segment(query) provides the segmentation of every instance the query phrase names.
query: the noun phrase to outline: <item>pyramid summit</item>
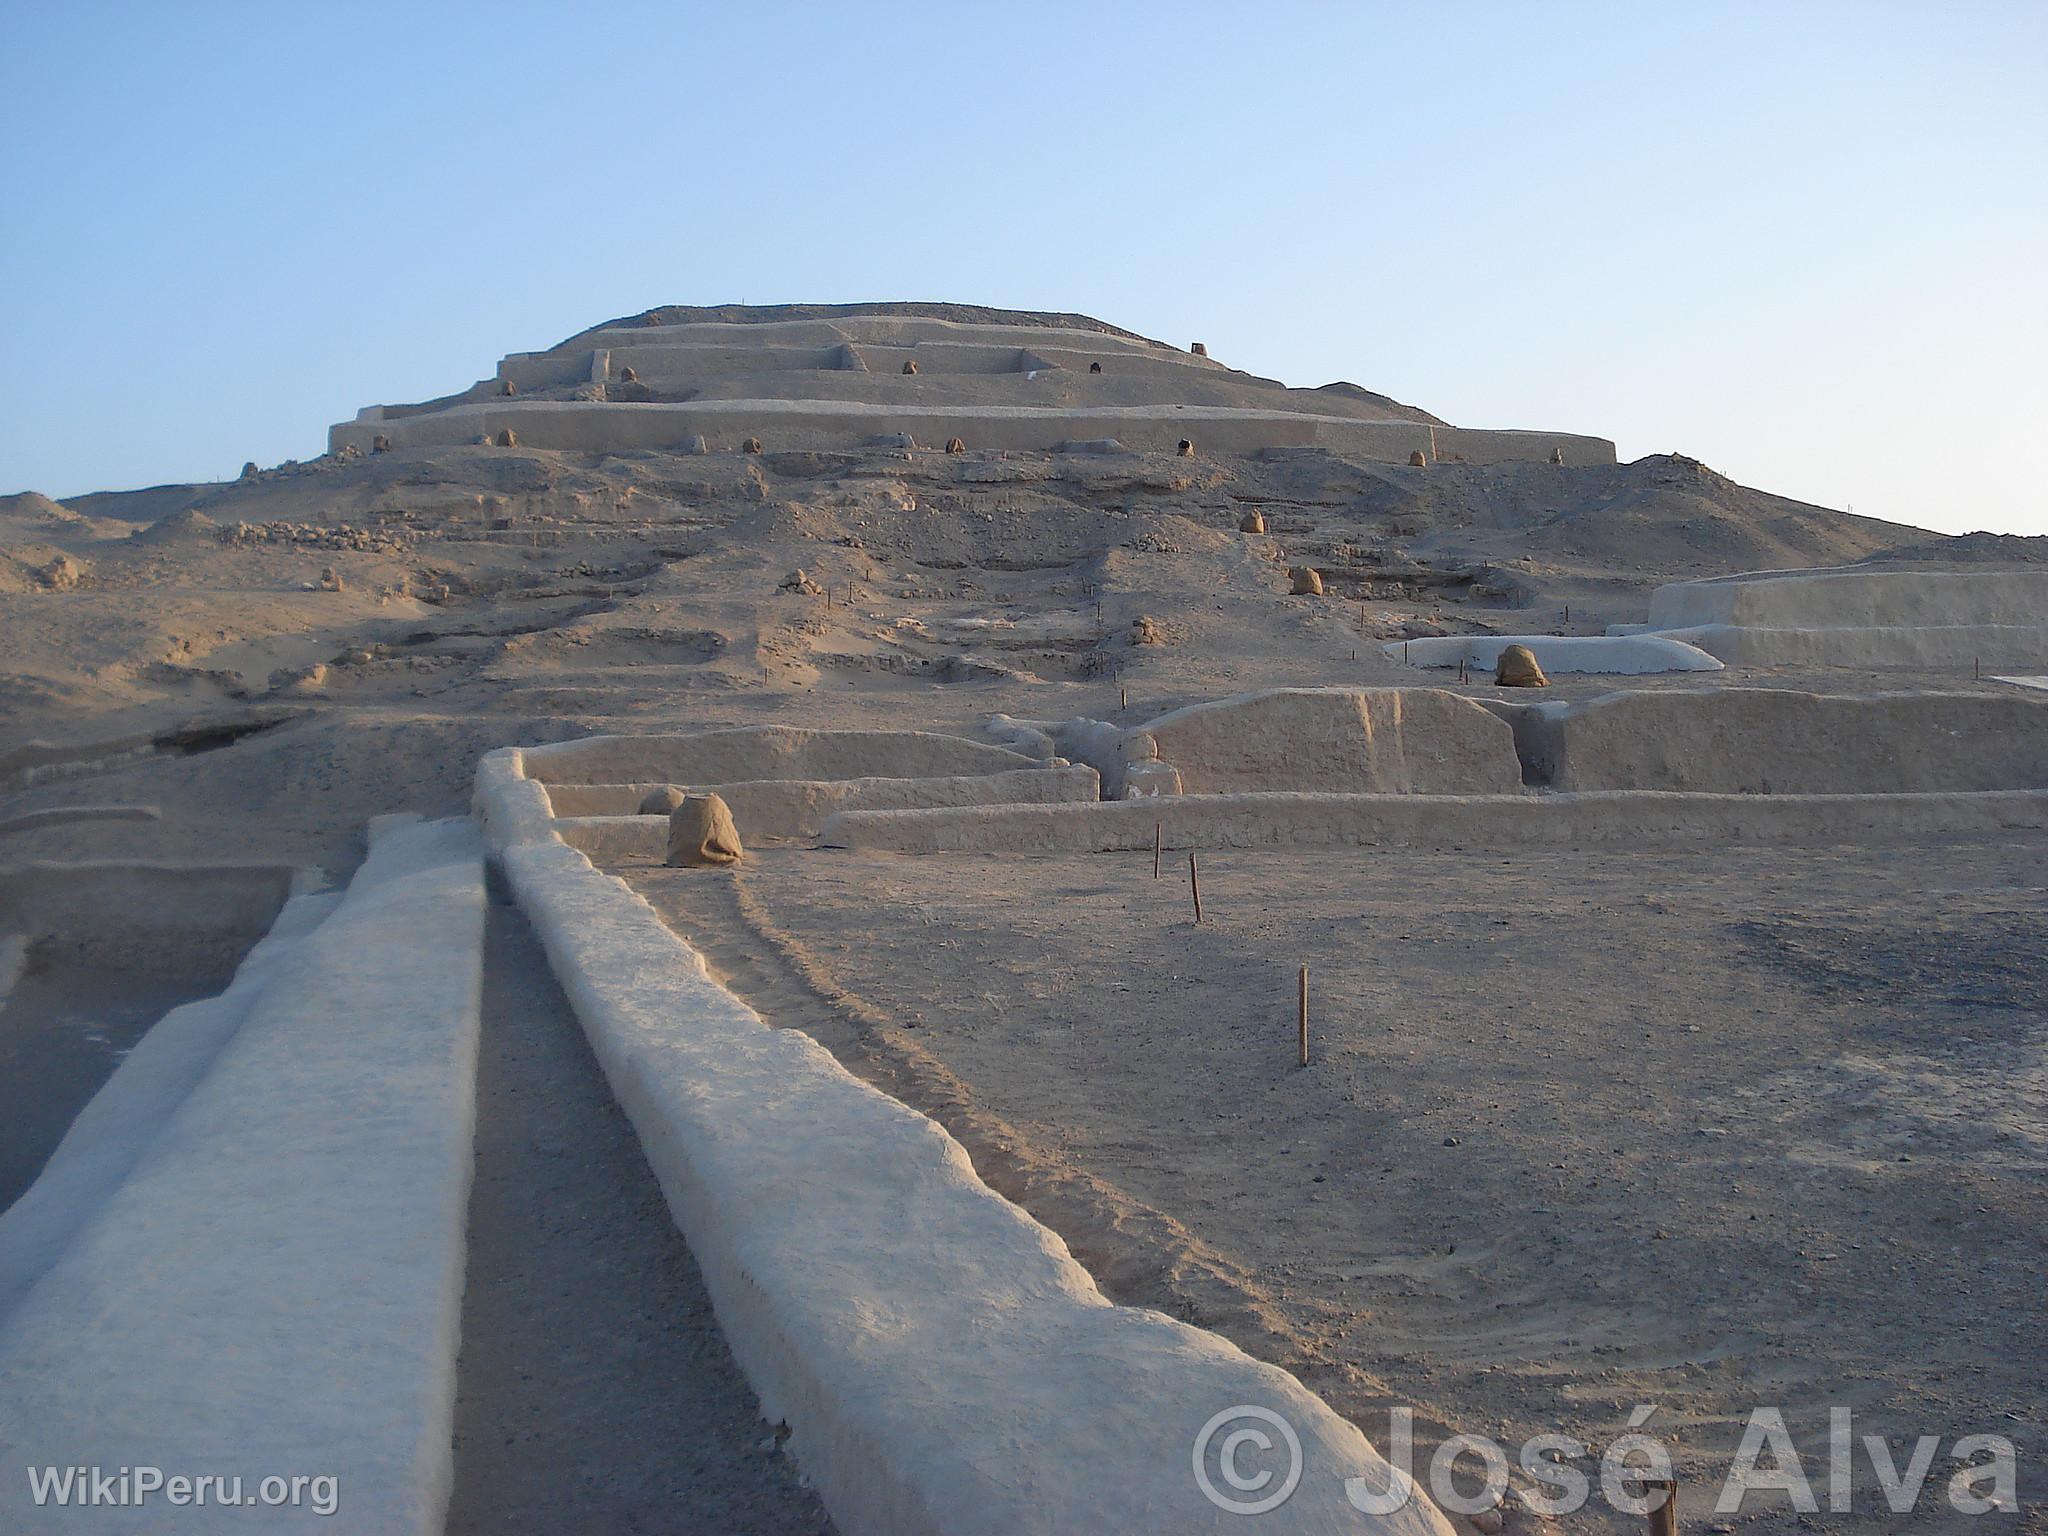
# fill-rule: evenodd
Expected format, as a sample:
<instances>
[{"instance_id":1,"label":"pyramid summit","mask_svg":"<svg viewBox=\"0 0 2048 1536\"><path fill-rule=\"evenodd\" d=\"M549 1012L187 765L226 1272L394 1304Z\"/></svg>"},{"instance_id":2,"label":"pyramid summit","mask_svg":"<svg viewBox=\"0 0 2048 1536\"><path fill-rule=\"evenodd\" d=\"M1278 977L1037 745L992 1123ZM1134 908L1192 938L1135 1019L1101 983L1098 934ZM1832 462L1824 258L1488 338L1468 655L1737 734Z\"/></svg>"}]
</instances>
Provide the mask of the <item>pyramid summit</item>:
<instances>
[{"instance_id":1,"label":"pyramid summit","mask_svg":"<svg viewBox=\"0 0 2048 1536\"><path fill-rule=\"evenodd\" d=\"M889 302L835 306L663 307L595 326L543 351L509 353L488 377L456 394L417 404L369 406L328 433L330 450L449 446L488 440L576 452L733 446L752 439L774 448L850 448L893 437L983 449L1041 451L1082 444L1171 452L1184 441L1221 453L1321 447L1384 462L1436 459L1612 464L1615 446L1605 439L1555 431L1496 431L1453 427L1424 411L1346 383L1304 390L1228 367L1196 343L1185 350L1079 315Z\"/></svg>"}]
</instances>

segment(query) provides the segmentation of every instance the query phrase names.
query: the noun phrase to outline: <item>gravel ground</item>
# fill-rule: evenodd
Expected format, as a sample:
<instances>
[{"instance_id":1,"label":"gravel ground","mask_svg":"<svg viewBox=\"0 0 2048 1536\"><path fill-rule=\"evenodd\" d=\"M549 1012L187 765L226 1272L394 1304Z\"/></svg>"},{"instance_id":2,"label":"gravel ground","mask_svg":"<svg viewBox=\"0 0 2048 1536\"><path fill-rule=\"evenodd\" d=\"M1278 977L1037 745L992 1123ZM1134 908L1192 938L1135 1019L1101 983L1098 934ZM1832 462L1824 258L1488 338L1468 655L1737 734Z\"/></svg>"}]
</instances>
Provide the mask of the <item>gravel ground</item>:
<instances>
[{"instance_id":1,"label":"gravel ground","mask_svg":"<svg viewBox=\"0 0 2048 1536\"><path fill-rule=\"evenodd\" d=\"M726 1345L698 1269L529 929L515 908L492 906L488 934L475 1180L456 1414L456 1484L447 1529L451 1536L554 1536L573 1531L781 1536L832 1531L829 1516L786 1456Z\"/></svg>"}]
</instances>

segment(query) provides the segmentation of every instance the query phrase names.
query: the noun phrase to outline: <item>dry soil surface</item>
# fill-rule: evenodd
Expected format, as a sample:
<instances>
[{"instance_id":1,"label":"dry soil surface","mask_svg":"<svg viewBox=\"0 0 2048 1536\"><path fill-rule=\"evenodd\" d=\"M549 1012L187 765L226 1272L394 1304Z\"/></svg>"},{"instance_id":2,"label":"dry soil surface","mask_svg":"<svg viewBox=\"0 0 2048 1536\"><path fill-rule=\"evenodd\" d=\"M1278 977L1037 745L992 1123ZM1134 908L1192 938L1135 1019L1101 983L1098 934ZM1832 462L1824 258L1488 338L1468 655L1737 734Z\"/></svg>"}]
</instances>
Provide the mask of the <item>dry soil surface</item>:
<instances>
[{"instance_id":1,"label":"dry soil surface","mask_svg":"<svg viewBox=\"0 0 2048 1536\"><path fill-rule=\"evenodd\" d=\"M947 1122L989 1178L1063 1235L1114 1296L1189 1316L1294 1369L1379 1438L1391 1403L1414 1404L1424 1424L1520 1439L1559 1430L1601 1449L1641 1403L1679 1456L1689 1521L1707 1514L1751 1407L1781 1405L1798 1442L1823 1457L1830 1404L1905 1454L1920 1433L1942 1435L1938 1481L1955 1435L1986 1430L2018 1441L2023 1471L2045 1449L2048 1237L2048 838L1851 849L1224 854L1202 859L1205 922L1192 922L1184 858L1153 881L1150 854L1001 858L765 850L737 874L633 868L629 878L769 1019L810 1029L854 1067ZM1297 982L1310 966L1312 1065L1297 1064ZM1744 1512L1769 1528L1792 1517L1753 1496ZM1856 1525L1896 1525L1860 1503Z\"/></svg>"},{"instance_id":2,"label":"dry soil surface","mask_svg":"<svg viewBox=\"0 0 2048 1536\"><path fill-rule=\"evenodd\" d=\"M590 1531L772 1536L831 1532L831 1521L788 1457L728 1350L698 1269L531 931L514 908L494 904L488 926L475 1178L456 1415L456 1484L447 1530L454 1536Z\"/></svg>"}]
</instances>

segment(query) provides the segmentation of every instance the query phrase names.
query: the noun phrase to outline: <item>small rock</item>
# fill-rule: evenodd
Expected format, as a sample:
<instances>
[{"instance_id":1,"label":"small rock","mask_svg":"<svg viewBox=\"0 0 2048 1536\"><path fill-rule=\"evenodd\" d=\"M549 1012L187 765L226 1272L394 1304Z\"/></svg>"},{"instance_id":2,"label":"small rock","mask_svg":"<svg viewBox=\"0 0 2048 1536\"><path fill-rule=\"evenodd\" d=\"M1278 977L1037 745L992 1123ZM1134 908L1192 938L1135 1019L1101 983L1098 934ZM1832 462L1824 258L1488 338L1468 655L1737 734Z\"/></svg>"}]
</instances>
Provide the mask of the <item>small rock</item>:
<instances>
[{"instance_id":1,"label":"small rock","mask_svg":"<svg viewBox=\"0 0 2048 1536\"><path fill-rule=\"evenodd\" d=\"M1495 1536L1503 1529L1504 1519L1501 1511L1496 1508L1479 1511L1470 1517L1472 1525L1486 1536Z\"/></svg>"}]
</instances>

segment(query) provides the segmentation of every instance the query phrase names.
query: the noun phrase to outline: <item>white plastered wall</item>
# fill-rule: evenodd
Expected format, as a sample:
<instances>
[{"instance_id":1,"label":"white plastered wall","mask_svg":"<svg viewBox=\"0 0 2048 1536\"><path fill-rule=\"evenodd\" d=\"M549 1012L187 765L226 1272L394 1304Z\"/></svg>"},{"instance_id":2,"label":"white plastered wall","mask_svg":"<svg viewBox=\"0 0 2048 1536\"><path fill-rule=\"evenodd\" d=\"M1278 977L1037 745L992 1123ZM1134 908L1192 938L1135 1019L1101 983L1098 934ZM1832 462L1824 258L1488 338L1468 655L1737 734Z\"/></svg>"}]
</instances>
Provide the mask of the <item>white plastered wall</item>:
<instances>
[{"instance_id":1,"label":"white plastered wall","mask_svg":"<svg viewBox=\"0 0 2048 1536\"><path fill-rule=\"evenodd\" d=\"M1394 1516L1363 1517L1344 1498L1345 1477L1385 1486L1391 1472L1361 1434L1287 1373L1252 1360L1223 1339L1148 1311L1110 1305L1056 1236L983 1186L962 1149L938 1125L851 1077L825 1049L799 1031L771 1028L706 974L702 962L635 893L559 841L518 749L502 749L479 765L476 810L702 1267L727 1337L770 1417L791 1425L790 1445L846 1536L918 1536L922 1533L1221 1532L1248 1528L1201 1495L1190 1465L1196 1434L1215 1412L1248 1403L1282 1414L1300 1437L1306 1471L1296 1493L1259 1525L1270 1532L1371 1532L1383 1536L1450 1536L1448 1524L1420 1495Z\"/></svg>"},{"instance_id":2,"label":"white plastered wall","mask_svg":"<svg viewBox=\"0 0 2048 1536\"><path fill-rule=\"evenodd\" d=\"M1545 674L1641 674L1721 670L1723 662L1695 645L1663 636L1638 634L1627 636L1573 636L1523 635L1427 637L1386 643L1382 648L1387 657L1421 668L1451 668L1463 664L1478 673L1493 673L1503 650L1514 644L1528 648Z\"/></svg>"},{"instance_id":3,"label":"white plastered wall","mask_svg":"<svg viewBox=\"0 0 2048 1536\"><path fill-rule=\"evenodd\" d=\"M213 1532L438 1533L451 1487L453 1401L472 1142L484 895L478 831L466 820L378 830L367 862L333 909L294 903L271 945L251 957L226 1009L166 1020L173 1032L134 1053L83 1115L45 1172L52 1196L25 1195L28 1219L0 1233L17 1299L0 1324L0 1529ZM266 1475L334 1476L339 1512L324 1518L313 1508L170 1508L162 1498L137 1507L60 1511L33 1508L29 1467L156 1467L171 1475L241 1474L252 1497Z\"/></svg>"}]
</instances>

